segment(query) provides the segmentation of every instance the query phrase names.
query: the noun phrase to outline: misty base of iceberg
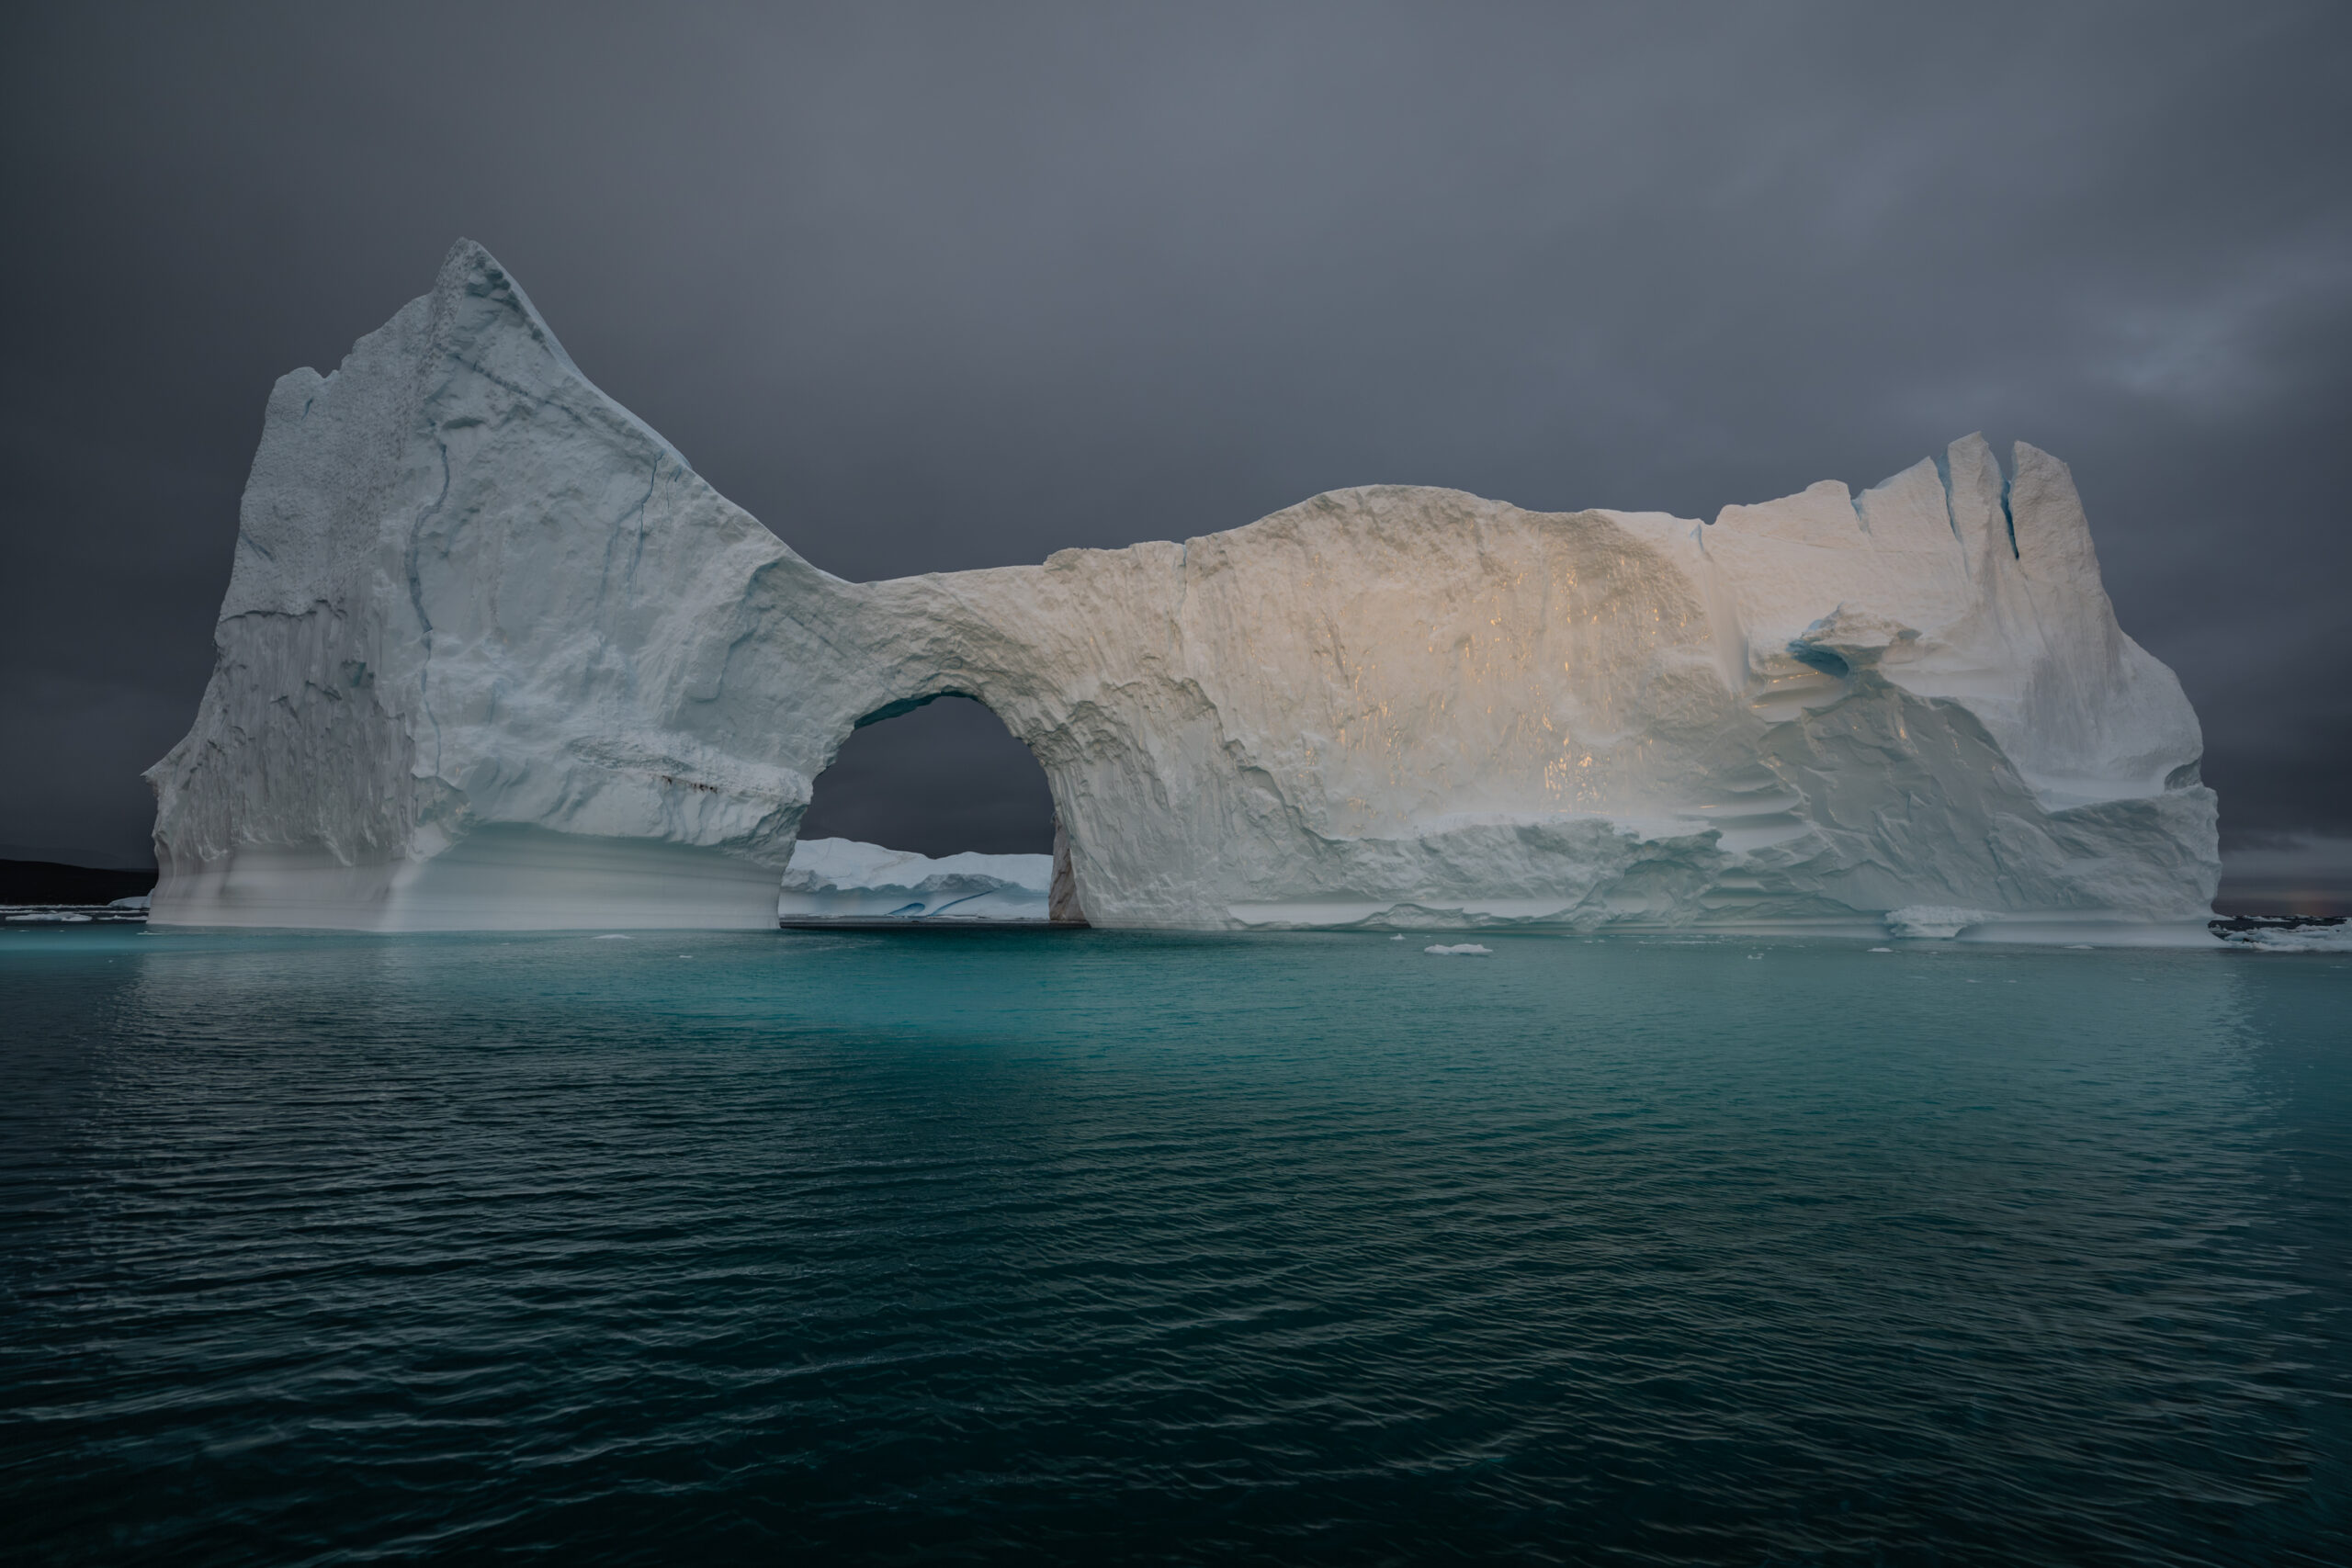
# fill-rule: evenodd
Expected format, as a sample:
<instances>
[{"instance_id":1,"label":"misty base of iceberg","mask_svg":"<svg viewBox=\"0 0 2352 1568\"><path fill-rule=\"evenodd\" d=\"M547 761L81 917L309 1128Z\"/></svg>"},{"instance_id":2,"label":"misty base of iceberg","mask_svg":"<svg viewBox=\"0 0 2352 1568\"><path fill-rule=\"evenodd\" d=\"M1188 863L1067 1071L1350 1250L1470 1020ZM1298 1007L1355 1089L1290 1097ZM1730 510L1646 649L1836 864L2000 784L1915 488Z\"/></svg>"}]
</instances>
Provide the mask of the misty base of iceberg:
<instances>
[{"instance_id":1,"label":"misty base of iceberg","mask_svg":"<svg viewBox=\"0 0 2352 1568\"><path fill-rule=\"evenodd\" d=\"M816 569L704 482L676 450L586 380L499 264L460 242L432 290L360 342L333 376L296 370L275 388L247 490L212 677L189 735L156 766L157 922L374 929L770 925L785 898L862 897L795 855L811 784L854 729L947 694L980 700L1038 757L1057 814L1048 910L1100 926L1213 929L1697 928L2199 941L2219 876L2215 796L2198 779L2201 734L2176 678L2118 627L2066 466L2020 443L2007 475L1978 436L1857 495L1835 481L1702 522L1648 512L1532 513L1456 491L1390 485L1327 493L1241 529L1005 568L853 584Z\"/></svg>"}]
</instances>

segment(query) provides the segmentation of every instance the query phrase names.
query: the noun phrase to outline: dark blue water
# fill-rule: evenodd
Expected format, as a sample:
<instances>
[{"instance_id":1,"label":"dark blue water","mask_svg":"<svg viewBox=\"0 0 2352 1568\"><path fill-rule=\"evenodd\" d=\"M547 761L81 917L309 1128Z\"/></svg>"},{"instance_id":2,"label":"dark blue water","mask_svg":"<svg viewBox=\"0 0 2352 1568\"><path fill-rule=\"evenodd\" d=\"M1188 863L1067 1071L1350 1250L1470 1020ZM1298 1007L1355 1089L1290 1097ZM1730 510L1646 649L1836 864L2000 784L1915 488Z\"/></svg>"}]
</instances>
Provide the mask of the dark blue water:
<instances>
[{"instance_id":1,"label":"dark blue water","mask_svg":"<svg viewBox=\"0 0 2352 1568\"><path fill-rule=\"evenodd\" d=\"M17 1561L326 1563L430 1555L575 1561L2337 1563L2352 1557L2352 963L2274 955L1492 939L1492 959L1442 959L1374 936L1193 939L1088 933L447 938L177 935L90 929L0 933L0 1528Z\"/></svg>"}]
</instances>

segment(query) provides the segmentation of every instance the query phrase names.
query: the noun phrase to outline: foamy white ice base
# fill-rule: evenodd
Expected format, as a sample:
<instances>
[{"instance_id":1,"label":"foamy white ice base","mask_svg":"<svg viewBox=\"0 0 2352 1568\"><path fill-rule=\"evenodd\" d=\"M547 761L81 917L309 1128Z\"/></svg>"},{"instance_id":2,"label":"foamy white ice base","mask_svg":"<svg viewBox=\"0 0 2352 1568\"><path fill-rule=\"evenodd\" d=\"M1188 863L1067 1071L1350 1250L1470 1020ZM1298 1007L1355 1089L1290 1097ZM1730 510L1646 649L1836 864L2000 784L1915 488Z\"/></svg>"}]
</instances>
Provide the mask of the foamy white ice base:
<instances>
[{"instance_id":1,"label":"foamy white ice base","mask_svg":"<svg viewBox=\"0 0 2352 1568\"><path fill-rule=\"evenodd\" d=\"M460 243L431 292L359 343L334 376L296 370L273 389L216 637L217 667L190 734L156 768L157 921L377 927L766 925L816 777L856 726L947 694L982 700L1041 761L1067 840L1077 910L1097 926L1205 928L1702 927L1867 931L1915 906L1985 914L1967 938L2081 924L2199 938L2218 874L2214 795L2198 782L2199 725L2175 678L2117 626L2066 466L2020 444L2008 478L1977 436L1857 496L1835 481L1702 523L1650 512L1533 513L1456 491L1388 485L1326 493L1242 529L1012 567L854 585L817 570L705 483L677 451L582 376L513 279L481 247Z\"/></svg>"}]
</instances>

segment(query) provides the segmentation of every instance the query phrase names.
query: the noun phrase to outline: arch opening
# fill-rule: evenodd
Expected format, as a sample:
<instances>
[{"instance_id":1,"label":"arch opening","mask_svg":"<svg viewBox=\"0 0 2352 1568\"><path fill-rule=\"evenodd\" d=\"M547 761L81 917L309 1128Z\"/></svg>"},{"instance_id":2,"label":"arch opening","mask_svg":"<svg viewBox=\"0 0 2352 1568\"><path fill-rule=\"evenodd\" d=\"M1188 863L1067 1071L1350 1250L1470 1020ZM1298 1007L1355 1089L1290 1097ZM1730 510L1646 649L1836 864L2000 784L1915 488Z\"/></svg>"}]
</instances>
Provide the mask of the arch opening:
<instances>
[{"instance_id":1,"label":"arch opening","mask_svg":"<svg viewBox=\"0 0 2352 1568\"><path fill-rule=\"evenodd\" d=\"M1059 852L1053 798L1044 770L1032 753L983 703L960 693L894 701L861 719L814 786L778 908L784 924L1083 924L1075 908L1065 847ZM1067 896L1056 898L1057 871Z\"/></svg>"}]
</instances>

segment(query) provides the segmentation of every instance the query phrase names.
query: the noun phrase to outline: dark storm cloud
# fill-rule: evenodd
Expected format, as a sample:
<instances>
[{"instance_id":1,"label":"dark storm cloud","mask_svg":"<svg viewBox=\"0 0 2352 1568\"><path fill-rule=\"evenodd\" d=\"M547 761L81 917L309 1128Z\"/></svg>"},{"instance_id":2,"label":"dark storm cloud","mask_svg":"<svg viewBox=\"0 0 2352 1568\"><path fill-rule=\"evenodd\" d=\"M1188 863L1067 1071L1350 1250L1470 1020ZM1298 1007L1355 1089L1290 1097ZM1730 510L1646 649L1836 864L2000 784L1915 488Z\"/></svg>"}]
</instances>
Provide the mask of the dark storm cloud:
<instances>
[{"instance_id":1,"label":"dark storm cloud","mask_svg":"<svg viewBox=\"0 0 2352 1568\"><path fill-rule=\"evenodd\" d=\"M1832 477L1870 483L1973 429L2035 441L2075 465L2124 626L2179 671L2199 709L2233 832L2352 831L2352 700L2341 674L2352 401L2351 17L2338 5L2104 6L1282 6L614 9L408 6L364 18L307 6L184 14L78 7L15 21L5 51L10 331L0 347L9 485L0 573L0 840L138 851L148 809L134 773L177 738L202 687L241 484L270 380L299 363L324 367L426 284L454 235L481 239L522 277L582 367L806 556L850 578L1036 560L1051 550L1228 528L1331 486L1389 481L1453 485L1539 508L1626 505L1702 515ZM870 810L914 809L871 769Z\"/></svg>"}]
</instances>

